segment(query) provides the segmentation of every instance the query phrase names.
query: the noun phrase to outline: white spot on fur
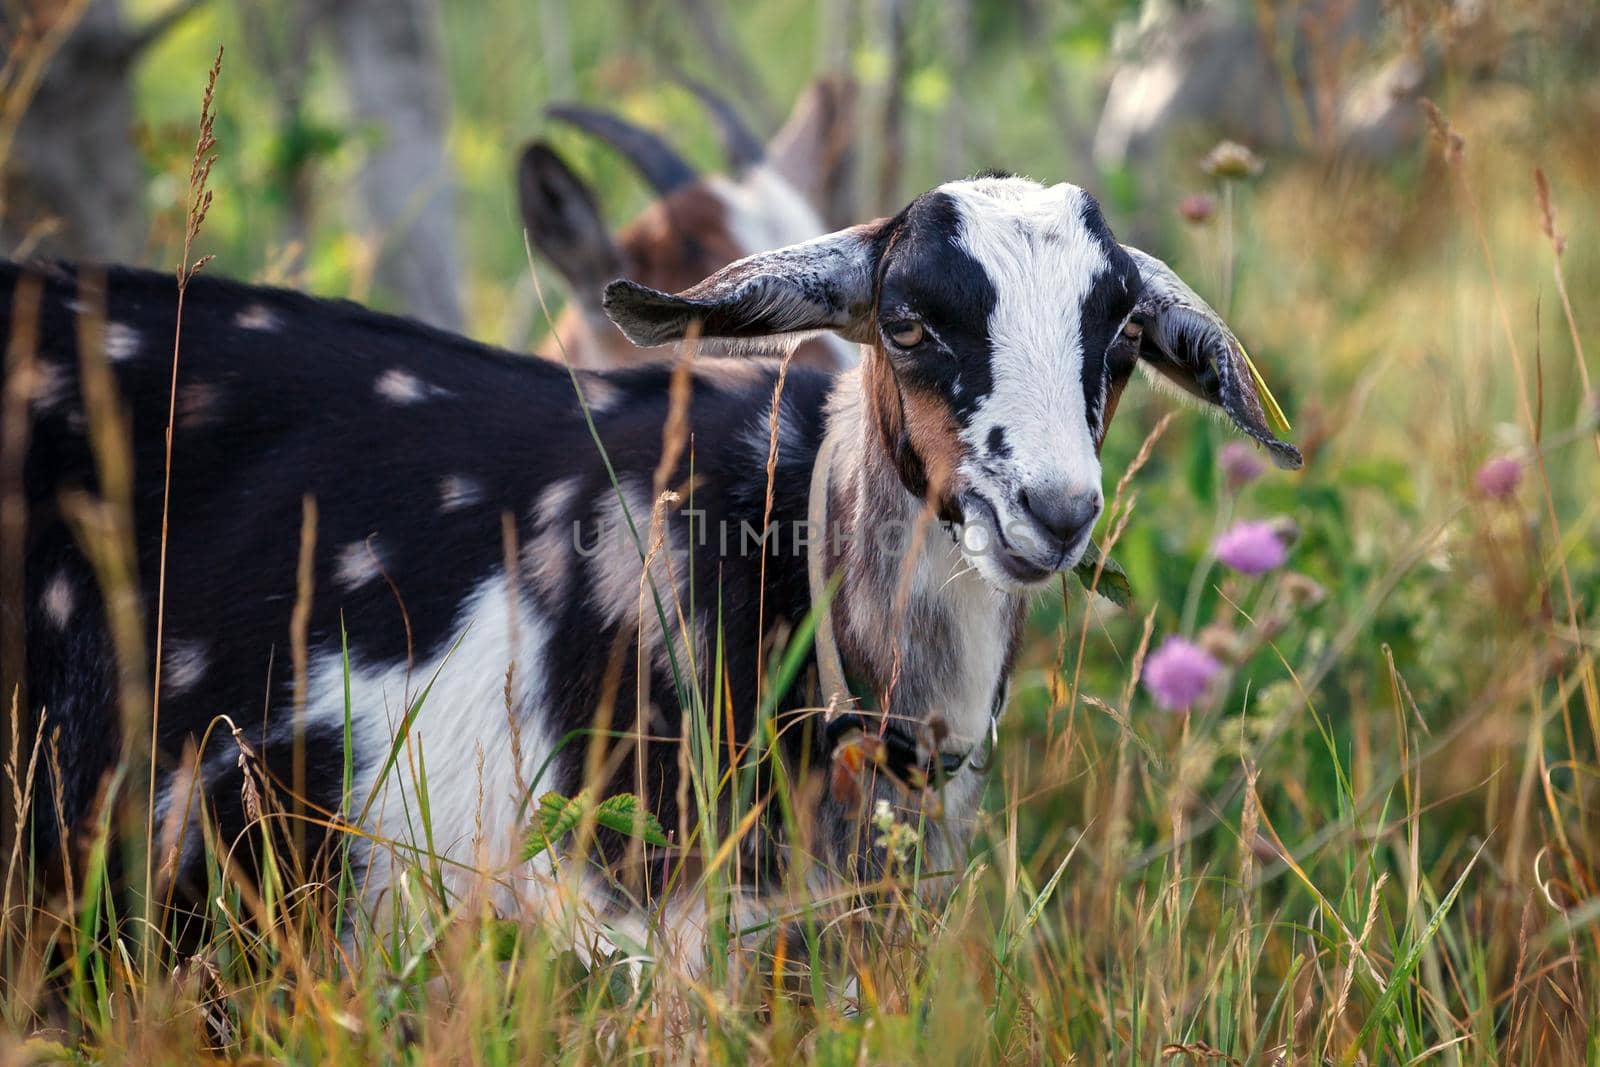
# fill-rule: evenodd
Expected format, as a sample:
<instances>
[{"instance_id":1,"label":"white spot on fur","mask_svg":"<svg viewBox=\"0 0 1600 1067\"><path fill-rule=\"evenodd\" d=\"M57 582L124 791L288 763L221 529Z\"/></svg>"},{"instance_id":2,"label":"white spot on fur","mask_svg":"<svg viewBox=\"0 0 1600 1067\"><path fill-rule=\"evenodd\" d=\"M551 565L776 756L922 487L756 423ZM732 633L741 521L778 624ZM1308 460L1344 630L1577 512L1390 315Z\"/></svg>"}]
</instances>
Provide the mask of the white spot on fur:
<instances>
[{"instance_id":1,"label":"white spot on fur","mask_svg":"<svg viewBox=\"0 0 1600 1067\"><path fill-rule=\"evenodd\" d=\"M35 360L31 363L32 377L29 392L33 409L38 414L47 414L56 408L66 398L70 385L68 376L58 365L46 360Z\"/></svg>"},{"instance_id":2,"label":"white spot on fur","mask_svg":"<svg viewBox=\"0 0 1600 1067\"><path fill-rule=\"evenodd\" d=\"M620 480L622 498L626 499L626 515L616 490L608 488L594 506L599 528L593 542L584 545L591 577L589 599L609 625L631 629L638 626L639 645L646 655L654 654L659 665L666 666L668 662L662 638L662 614L676 632L677 611L688 605L672 582L686 580L684 564L687 557L678 544L678 532L670 522L666 526L663 543L652 558L649 582L643 581L643 561L651 535L651 501L639 479L623 476Z\"/></svg>"},{"instance_id":3,"label":"white spot on fur","mask_svg":"<svg viewBox=\"0 0 1600 1067\"><path fill-rule=\"evenodd\" d=\"M442 511L448 513L472 506L482 499L482 488L476 480L464 475L449 475L442 480L439 487L440 505Z\"/></svg>"},{"instance_id":4,"label":"white spot on fur","mask_svg":"<svg viewBox=\"0 0 1600 1067\"><path fill-rule=\"evenodd\" d=\"M40 597L40 604L47 620L57 629L63 629L68 625L76 606L76 595L71 578L64 569L56 573L45 586Z\"/></svg>"},{"instance_id":5,"label":"white spot on fur","mask_svg":"<svg viewBox=\"0 0 1600 1067\"><path fill-rule=\"evenodd\" d=\"M411 848L426 848L428 840L419 817L420 768L426 768L432 846L450 890L459 894L487 884L495 905L509 915L543 895L548 862L520 863L526 797L550 789L555 742L548 725L542 658L551 633L548 621L510 590L502 572L481 584L461 602L447 639L409 672L404 661L375 663L352 660L349 677L358 762L351 806L359 811L369 795L376 795L366 826L379 840L396 840L402 848L375 847L364 882L367 900L377 903L394 884L397 873L419 862ZM342 731L344 718L344 676L339 651L329 648L313 655L306 716L308 726ZM427 690L394 767L382 781L378 779L397 733L426 686ZM509 713L506 695L508 666L511 672Z\"/></svg>"},{"instance_id":6,"label":"white spot on fur","mask_svg":"<svg viewBox=\"0 0 1600 1067\"><path fill-rule=\"evenodd\" d=\"M344 590L353 590L381 576L382 572L381 546L375 537L347 544L339 552L336 559L334 579Z\"/></svg>"},{"instance_id":7,"label":"white spot on fur","mask_svg":"<svg viewBox=\"0 0 1600 1067\"><path fill-rule=\"evenodd\" d=\"M117 322L106 322L104 329L104 348L107 358L113 362L122 362L137 355L141 345L141 339L139 333L129 325Z\"/></svg>"},{"instance_id":8,"label":"white spot on fur","mask_svg":"<svg viewBox=\"0 0 1600 1067\"><path fill-rule=\"evenodd\" d=\"M523 549L521 564L526 578L541 595L553 602L565 599L570 572L576 552L573 531L573 521L579 518L572 506L582 485L581 476L570 476L550 484L541 495L533 516L534 537Z\"/></svg>"},{"instance_id":9,"label":"white spot on fur","mask_svg":"<svg viewBox=\"0 0 1600 1067\"><path fill-rule=\"evenodd\" d=\"M549 527L572 517L572 506L582 485L582 477L574 475L549 484L541 495L536 509L536 522L541 527Z\"/></svg>"},{"instance_id":10,"label":"white spot on fur","mask_svg":"<svg viewBox=\"0 0 1600 1067\"><path fill-rule=\"evenodd\" d=\"M426 383L410 372L399 368L390 368L377 378L374 387L377 396L397 405L406 405L448 395L448 390Z\"/></svg>"},{"instance_id":11,"label":"white spot on fur","mask_svg":"<svg viewBox=\"0 0 1600 1067\"><path fill-rule=\"evenodd\" d=\"M234 325L241 329L256 331L274 331L280 328L280 322L276 314L263 304L255 303L246 307L235 316Z\"/></svg>"},{"instance_id":12,"label":"white spot on fur","mask_svg":"<svg viewBox=\"0 0 1600 1067\"><path fill-rule=\"evenodd\" d=\"M221 396L220 388L209 383L193 382L179 387L176 400L177 406L177 422L180 428L196 429L215 423Z\"/></svg>"},{"instance_id":13,"label":"white spot on fur","mask_svg":"<svg viewBox=\"0 0 1600 1067\"><path fill-rule=\"evenodd\" d=\"M209 663L208 654L204 643L198 640L177 640L167 639L163 655L162 692L170 696L178 696L194 688L204 676Z\"/></svg>"},{"instance_id":14,"label":"white spot on fur","mask_svg":"<svg viewBox=\"0 0 1600 1067\"><path fill-rule=\"evenodd\" d=\"M408 404L418 402L425 397L425 389L421 380L408 372L392 367L377 378L374 388L377 395L396 404Z\"/></svg>"},{"instance_id":15,"label":"white spot on fur","mask_svg":"<svg viewBox=\"0 0 1600 1067\"><path fill-rule=\"evenodd\" d=\"M600 376L593 374L586 374L579 379L584 402L592 415L602 415L616 407L622 396L621 390Z\"/></svg>"}]
</instances>

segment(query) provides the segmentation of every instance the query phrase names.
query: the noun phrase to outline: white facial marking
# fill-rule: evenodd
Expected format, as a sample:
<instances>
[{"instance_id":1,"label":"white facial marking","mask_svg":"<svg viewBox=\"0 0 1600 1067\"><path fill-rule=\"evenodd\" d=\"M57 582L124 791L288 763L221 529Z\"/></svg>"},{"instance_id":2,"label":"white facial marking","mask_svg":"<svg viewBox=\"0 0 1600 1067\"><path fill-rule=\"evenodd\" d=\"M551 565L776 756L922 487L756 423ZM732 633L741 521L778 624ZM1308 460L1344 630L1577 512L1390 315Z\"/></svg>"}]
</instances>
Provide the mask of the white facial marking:
<instances>
[{"instance_id":1,"label":"white facial marking","mask_svg":"<svg viewBox=\"0 0 1600 1067\"><path fill-rule=\"evenodd\" d=\"M57 629L65 629L71 618L76 606L76 596L71 578L64 569L56 573L46 585L40 596L41 607L48 621Z\"/></svg>"},{"instance_id":2,"label":"white facial marking","mask_svg":"<svg viewBox=\"0 0 1600 1067\"><path fill-rule=\"evenodd\" d=\"M339 551L336 559L334 579L345 590L353 590L370 581L380 577L382 570L381 547L376 537L348 544Z\"/></svg>"},{"instance_id":3,"label":"white facial marking","mask_svg":"<svg viewBox=\"0 0 1600 1067\"><path fill-rule=\"evenodd\" d=\"M200 640L168 639L163 654L162 690L167 695L178 696L192 689L203 677L208 665L208 656L205 644Z\"/></svg>"},{"instance_id":4,"label":"white facial marking","mask_svg":"<svg viewBox=\"0 0 1600 1067\"><path fill-rule=\"evenodd\" d=\"M464 475L452 475L446 477L440 482L439 491L441 511L448 513L472 506L482 500L482 488L476 480Z\"/></svg>"},{"instance_id":5,"label":"white facial marking","mask_svg":"<svg viewBox=\"0 0 1600 1067\"><path fill-rule=\"evenodd\" d=\"M280 322L275 313L263 304L255 303L246 307L235 316L234 325L241 329L257 331L274 331L280 328Z\"/></svg>"},{"instance_id":6,"label":"white facial marking","mask_svg":"<svg viewBox=\"0 0 1600 1067\"><path fill-rule=\"evenodd\" d=\"M127 324L116 322L106 322L104 330L104 347L107 358L113 362L121 362L136 356L142 343L137 331Z\"/></svg>"},{"instance_id":7,"label":"white facial marking","mask_svg":"<svg viewBox=\"0 0 1600 1067\"><path fill-rule=\"evenodd\" d=\"M1082 376L1081 310L1099 275L1111 266L1096 236L1081 222L1089 198L1081 189L1065 183L1047 187L1022 179L997 179L949 184L941 189L953 197L963 220L959 243L988 274L997 300L988 323L992 384L962 435L969 455L961 473L995 510L1001 527L1014 547L1046 549L1016 500L1019 490L1071 494L1096 492L1101 484L1101 468L1088 422ZM1009 457L989 457L986 441L997 426L1010 449ZM1000 577L992 552L972 557L987 576Z\"/></svg>"}]
</instances>

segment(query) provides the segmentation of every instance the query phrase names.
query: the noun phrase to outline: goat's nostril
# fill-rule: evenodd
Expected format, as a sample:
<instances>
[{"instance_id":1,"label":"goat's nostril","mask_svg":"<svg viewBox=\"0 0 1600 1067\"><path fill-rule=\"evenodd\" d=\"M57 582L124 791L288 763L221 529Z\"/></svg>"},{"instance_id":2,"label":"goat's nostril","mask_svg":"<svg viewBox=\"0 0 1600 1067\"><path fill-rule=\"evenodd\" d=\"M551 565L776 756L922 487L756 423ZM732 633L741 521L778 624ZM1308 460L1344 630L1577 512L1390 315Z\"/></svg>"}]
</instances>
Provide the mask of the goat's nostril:
<instances>
[{"instance_id":1,"label":"goat's nostril","mask_svg":"<svg viewBox=\"0 0 1600 1067\"><path fill-rule=\"evenodd\" d=\"M1074 544L1097 520L1101 509L1100 497L1097 492L1081 493L1036 493L1031 495L1024 489L1019 495L1019 503L1039 527L1064 547Z\"/></svg>"}]
</instances>

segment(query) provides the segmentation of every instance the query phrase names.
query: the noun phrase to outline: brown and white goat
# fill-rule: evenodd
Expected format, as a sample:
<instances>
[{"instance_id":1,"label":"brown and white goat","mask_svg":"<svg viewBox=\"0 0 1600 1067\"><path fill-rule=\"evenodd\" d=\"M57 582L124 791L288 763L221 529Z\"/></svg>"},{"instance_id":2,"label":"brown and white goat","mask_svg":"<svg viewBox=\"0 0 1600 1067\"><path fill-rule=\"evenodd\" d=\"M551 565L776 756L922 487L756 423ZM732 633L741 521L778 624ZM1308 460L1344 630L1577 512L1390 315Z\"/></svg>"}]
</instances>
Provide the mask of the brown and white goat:
<instances>
[{"instance_id":1,"label":"brown and white goat","mask_svg":"<svg viewBox=\"0 0 1600 1067\"><path fill-rule=\"evenodd\" d=\"M571 104L550 106L550 117L575 126L618 150L658 197L612 237L604 223L595 193L546 141L526 145L518 163L517 185L523 222L534 249L566 280L569 297L543 353L589 370L630 366L652 357L630 344L606 317L600 301L605 283L624 276L665 291L681 290L741 257L819 236L828 229L819 211L837 198L837 187L848 178L853 92L848 81L818 79L802 94L784 127L764 146L728 102L703 85L688 82L715 122L728 161L729 174L702 174L659 136L606 110ZM798 347L795 361L825 370L843 370L855 364L855 348L832 337L817 337Z\"/></svg>"},{"instance_id":2,"label":"brown and white goat","mask_svg":"<svg viewBox=\"0 0 1600 1067\"><path fill-rule=\"evenodd\" d=\"M770 887L806 855L807 870L859 874L879 860L858 806L884 802L928 813L928 869L945 869L963 853L987 768L981 750L1003 705L1028 593L1081 558L1102 505L1100 448L1121 391L1138 365L1170 379L1217 408L1287 467L1301 457L1269 431L1240 347L1224 323L1160 261L1117 243L1092 197L1076 186L986 175L937 187L894 216L738 261L675 296L623 280L606 288L605 310L636 344L668 344L691 331L751 348L827 330L860 346L861 366L835 377L795 367L776 402L773 362L692 370L684 426L674 431L670 365L577 376L605 456L600 455L565 370L355 306L198 276L187 293L177 377L159 732L158 818L188 802L181 755L219 714L230 715L272 775L287 783L300 744L308 803L322 812L364 813L373 846L361 845L368 894L380 898L417 855L438 857L446 885L486 863L507 907L539 902L546 869L520 860L530 796L585 785L585 737L612 725L607 790L636 792L669 830L691 834L679 746L714 705L725 708L728 751L756 737L762 703L778 717L777 755L802 783L844 751L840 722L882 755L856 797L804 788L806 841L786 838L776 816L753 829L745 875ZM139 580L145 605L156 601L176 290L170 274L5 267L2 277L15 366L25 367L31 439L24 479L28 518L23 611L28 701L62 729L63 810L81 821L118 754L117 663L93 569L60 510L66 489L99 485L84 423L80 309L104 310L104 350L128 411ZM815 681L757 692L771 649L757 636L801 632L830 573L843 575L825 615L834 633ZM197 762L222 842L247 830L237 749L216 734ZM306 498L318 509L310 572L299 572ZM655 849L634 874L647 898L669 857ZM284 665L297 618L306 656L301 681ZM347 714L352 741L353 798L340 789ZM420 769L430 790L426 826L417 823ZM855 699L861 709L831 721L820 709ZM663 460L664 438L690 445Z\"/></svg>"}]
</instances>

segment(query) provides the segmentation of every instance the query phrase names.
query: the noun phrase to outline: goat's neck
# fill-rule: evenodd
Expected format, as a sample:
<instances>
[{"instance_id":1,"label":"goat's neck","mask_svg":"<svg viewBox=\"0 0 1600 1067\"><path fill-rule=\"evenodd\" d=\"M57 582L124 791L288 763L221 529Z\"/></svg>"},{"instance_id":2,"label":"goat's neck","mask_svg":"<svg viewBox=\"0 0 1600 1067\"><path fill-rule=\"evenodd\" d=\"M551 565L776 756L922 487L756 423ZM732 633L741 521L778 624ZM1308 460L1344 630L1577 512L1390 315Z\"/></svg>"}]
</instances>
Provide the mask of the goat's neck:
<instances>
[{"instance_id":1,"label":"goat's neck","mask_svg":"<svg viewBox=\"0 0 1600 1067\"><path fill-rule=\"evenodd\" d=\"M904 486L863 404L860 371L841 374L830 399L828 432L838 440L832 454L828 517L831 568L841 571L841 589L834 601L834 622L845 670L855 684L868 688L891 716L927 722L942 717L952 739L951 748L983 738L996 695L1003 688L1015 648L1024 604L1022 597L992 588L964 558L948 532Z\"/></svg>"}]
</instances>

